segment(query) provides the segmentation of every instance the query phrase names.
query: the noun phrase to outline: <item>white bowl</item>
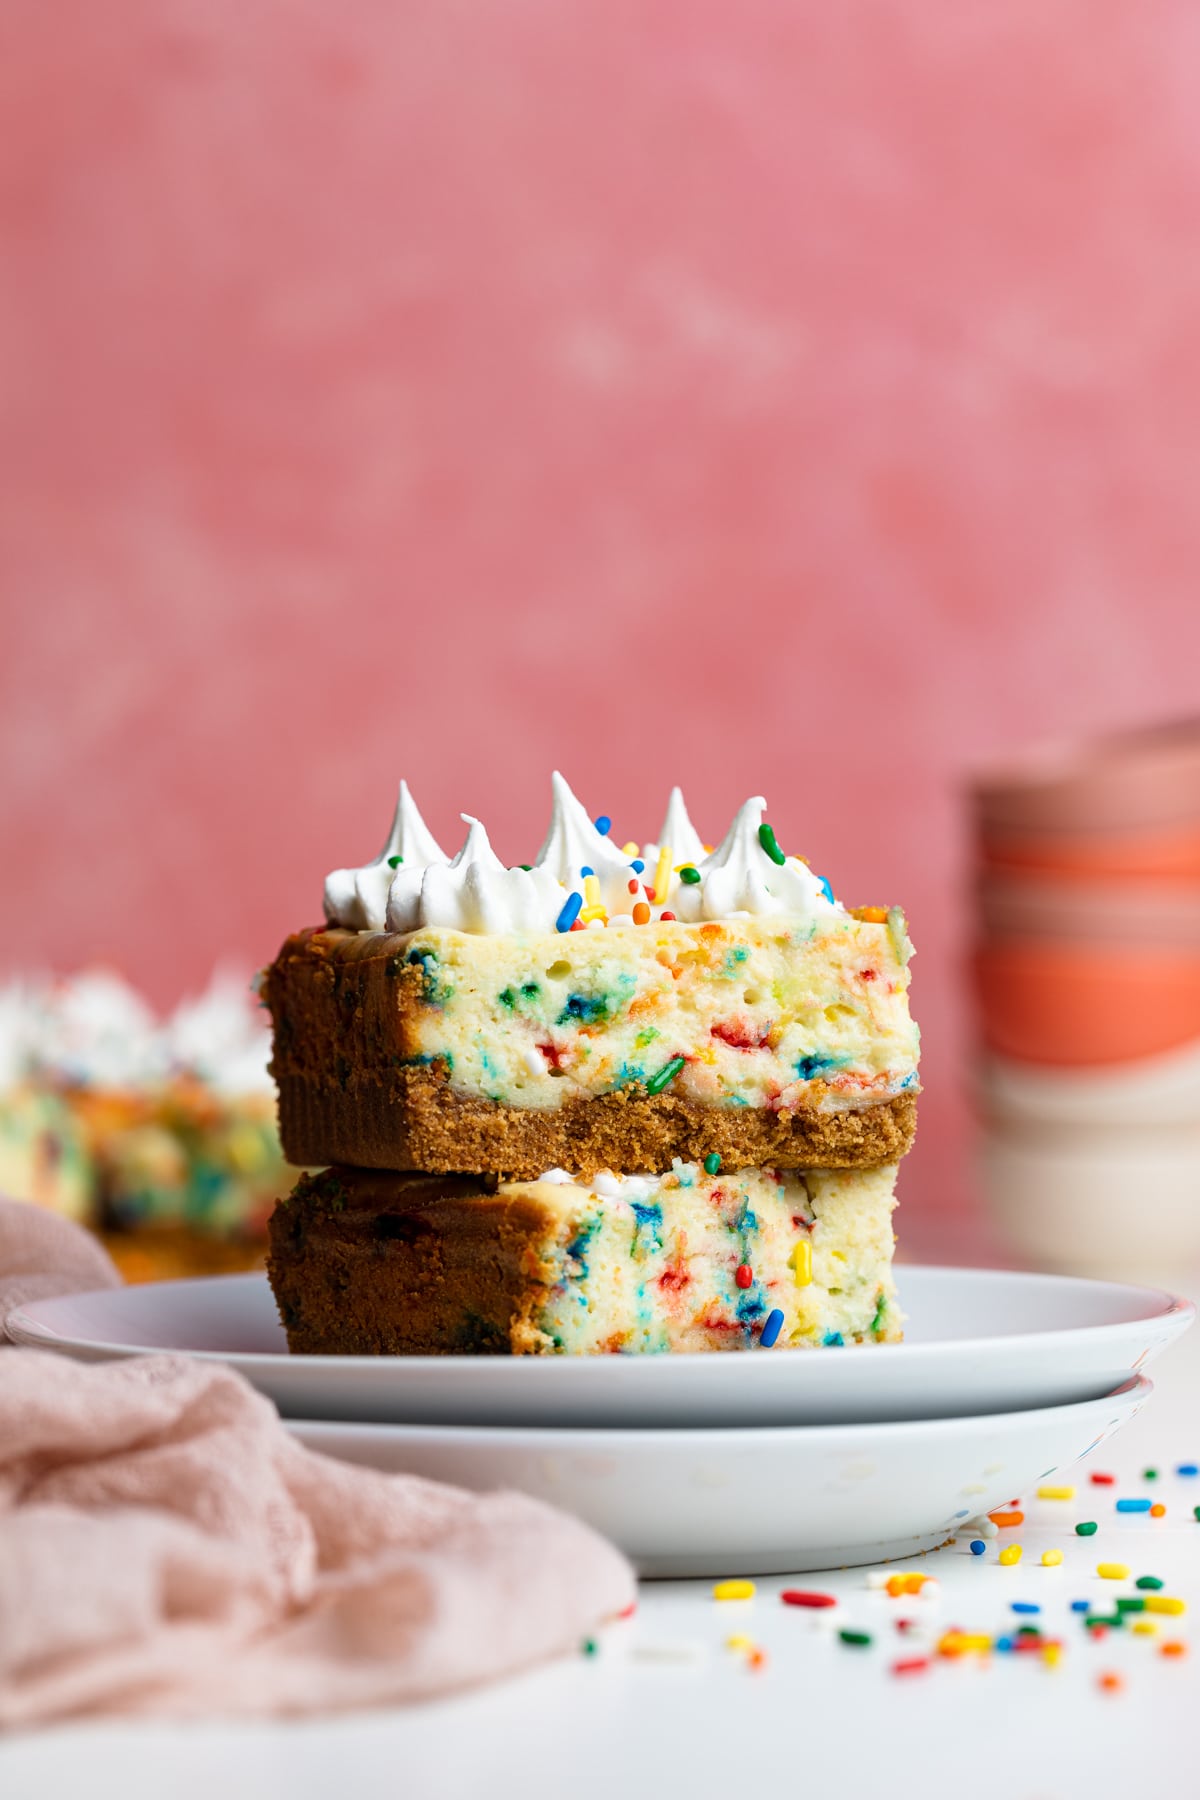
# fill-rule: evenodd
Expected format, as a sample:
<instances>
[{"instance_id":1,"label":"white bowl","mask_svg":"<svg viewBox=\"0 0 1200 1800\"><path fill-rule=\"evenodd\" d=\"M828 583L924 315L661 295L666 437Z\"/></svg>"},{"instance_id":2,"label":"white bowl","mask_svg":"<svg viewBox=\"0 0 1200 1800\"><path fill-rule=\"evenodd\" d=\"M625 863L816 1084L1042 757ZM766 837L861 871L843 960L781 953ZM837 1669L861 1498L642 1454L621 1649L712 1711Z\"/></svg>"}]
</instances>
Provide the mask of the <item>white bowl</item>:
<instances>
[{"instance_id":1,"label":"white bowl","mask_svg":"<svg viewBox=\"0 0 1200 1800\"><path fill-rule=\"evenodd\" d=\"M584 1518L625 1551L642 1575L665 1577L735 1575L832 1568L912 1555L936 1547L969 1519L998 1505L1092 1451L1140 1410L1152 1388L1138 1376L1108 1397L1067 1406L964 1418L878 1424L713 1430L543 1430L291 1422L294 1434L313 1450L391 1472L406 1472L476 1490L514 1487Z\"/></svg>"},{"instance_id":2,"label":"white bowl","mask_svg":"<svg viewBox=\"0 0 1200 1800\"><path fill-rule=\"evenodd\" d=\"M1101 1398L1165 1348L1191 1321L1195 1308L1165 1292L1038 1275L904 1266L896 1271L909 1334L902 1345L665 1356L548 1358L290 1356L265 1276L220 1277L130 1287L29 1303L7 1321L15 1338L92 1360L170 1349L228 1362L277 1403L284 1416L387 1422L552 1426L744 1426L949 1417Z\"/></svg>"},{"instance_id":3,"label":"white bowl","mask_svg":"<svg viewBox=\"0 0 1200 1800\"><path fill-rule=\"evenodd\" d=\"M1027 1132L998 1126L984 1134L978 1151L982 1181L991 1212L1012 1246L1042 1268L1086 1271L1090 1276L1178 1280L1200 1268L1200 1131L1184 1141L1165 1131L1095 1133Z\"/></svg>"}]
</instances>

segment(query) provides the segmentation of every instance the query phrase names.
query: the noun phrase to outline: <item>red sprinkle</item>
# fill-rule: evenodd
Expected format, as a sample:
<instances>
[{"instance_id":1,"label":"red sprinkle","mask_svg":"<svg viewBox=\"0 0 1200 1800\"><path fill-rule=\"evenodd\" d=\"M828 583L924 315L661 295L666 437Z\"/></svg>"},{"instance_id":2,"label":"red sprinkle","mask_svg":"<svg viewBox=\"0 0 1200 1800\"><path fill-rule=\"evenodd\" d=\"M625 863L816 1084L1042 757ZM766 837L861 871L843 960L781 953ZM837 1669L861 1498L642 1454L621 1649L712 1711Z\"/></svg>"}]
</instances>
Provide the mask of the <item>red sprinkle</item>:
<instances>
[{"instance_id":1,"label":"red sprinkle","mask_svg":"<svg viewBox=\"0 0 1200 1800\"><path fill-rule=\"evenodd\" d=\"M892 1674L899 1676L921 1672L928 1670L931 1665L929 1657L917 1657L899 1659L892 1664Z\"/></svg>"},{"instance_id":2,"label":"red sprinkle","mask_svg":"<svg viewBox=\"0 0 1200 1800\"><path fill-rule=\"evenodd\" d=\"M676 917L675 912L665 909L660 914L660 922L675 921Z\"/></svg>"},{"instance_id":3,"label":"red sprinkle","mask_svg":"<svg viewBox=\"0 0 1200 1800\"><path fill-rule=\"evenodd\" d=\"M1096 1485L1114 1485L1116 1480L1115 1476L1108 1473L1092 1472L1090 1476L1090 1481Z\"/></svg>"},{"instance_id":4,"label":"red sprinkle","mask_svg":"<svg viewBox=\"0 0 1200 1800\"><path fill-rule=\"evenodd\" d=\"M615 1616L619 1619L623 1619L628 1618L634 1615L637 1609L637 1600L632 1601Z\"/></svg>"},{"instance_id":5,"label":"red sprinkle","mask_svg":"<svg viewBox=\"0 0 1200 1800\"><path fill-rule=\"evenodd\" d=\"M753 1281L752 1266L743 1264L738 1267L735 1273L735 1281L737 1286L742 1289L750 1287Z\"/></svg>"},{"instance_id":6,"label":"red sprinkle","mask_svg":"<svg viewBox=\"0 0 1200 1800\"><path fill-rule=\"evenodd\" d=\"M820 1592L791 1589L786 1589L781 1592L780 1598L784 1604L813 1609L822 1609L837 1605L836 1596Z\"/></svg>"},{"instance_id":7,"label":"red sprinkle","mask_svg":"<svg viewBox=\"0 0 1200 1800\"><path fill-rule=\"evenodd\" d=\"M628 883L628 892L631 894L636 896L638 889L638 882L634 879L630 879Z\"/></svg>"}]
</instances>

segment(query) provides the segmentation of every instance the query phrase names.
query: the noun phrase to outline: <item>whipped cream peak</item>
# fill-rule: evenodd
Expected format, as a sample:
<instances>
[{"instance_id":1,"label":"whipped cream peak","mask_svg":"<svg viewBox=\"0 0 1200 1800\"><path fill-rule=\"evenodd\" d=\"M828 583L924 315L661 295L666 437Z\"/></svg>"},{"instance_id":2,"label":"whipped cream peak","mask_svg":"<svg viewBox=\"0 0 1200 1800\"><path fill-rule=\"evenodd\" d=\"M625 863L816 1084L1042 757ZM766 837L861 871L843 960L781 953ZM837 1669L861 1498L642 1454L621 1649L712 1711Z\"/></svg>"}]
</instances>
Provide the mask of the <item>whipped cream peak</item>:
<instances>
[{"instance_id":1,"label":"whipped cream peak","mask_svg":"<svg viewBox=\"0 0 1200 1800\"><path fill-rule=\"evenodd\" d=\"M762 830L766 799L758 795L747 800L737 813L723 842L696 865L701 880L689 885L681 884L674 901L679 918L689 921L723 919L742 912L751 915L786 914L804 917L841 912L828 886L797 857L787 856L778 861L768 850L764 836L774 845L773 833Z\"/></svg>"},{"instance_id":2,"label":"whipped cream peak","mask_svg":"<svg viewBox=\"0 0 1200 1800\"><path fill-rule=\"evenodd\" d=\"M550 827L535 862L535 868L553 876L566 893L579 888L586 868L596 877L603 905L611 912L628 903L629 860L610 838L601 834L563 776L555 770L552 779L553 809Z\"/></svg>"},{"instance_id":3,"label":"whipped cream peak","mask_svg":"<svg viewBox=\"0 0 1200 1800\"><path fill-rule=\"evenodd\" d=\"M450 860L431 834L412 798L406 781L401 779L393 820L384 847L373 861L360 868L334 870L325 880L324 909L327 922L350 929L379 931L384 928L394 868L402 866L420 870L434 864L447 864Z\"/></svg>"},{"instance_id":4,"label":"whipped cream peak","mask_svg":"<svg viewBox=\"0 0 1200 1800\"><path fill-rule=\"evenodd\" d=\"M564 888L546 869L506 868L493 850L482 822L463 814L469 832L461 849L450 864L431 864L423 869L398 866L387 898L386 921L388 929L402 933L423 926L437 926L483 934L552 931L566 895Z\"/></svg>"},{"instance_id":5,"label":"whipped cream peak","mask_svg":"<svg viewBox=\"0 0 1200 1800\"><path fill-rule=\"evenodd\" d=\"M657 856L660 846L670 847L674 867L682 863L700 864L706 853L705 847L690 819L681 788L677 786L672 788L664 820L656 844L645 847L649 856Z\"/></svg>"}]
</instances>

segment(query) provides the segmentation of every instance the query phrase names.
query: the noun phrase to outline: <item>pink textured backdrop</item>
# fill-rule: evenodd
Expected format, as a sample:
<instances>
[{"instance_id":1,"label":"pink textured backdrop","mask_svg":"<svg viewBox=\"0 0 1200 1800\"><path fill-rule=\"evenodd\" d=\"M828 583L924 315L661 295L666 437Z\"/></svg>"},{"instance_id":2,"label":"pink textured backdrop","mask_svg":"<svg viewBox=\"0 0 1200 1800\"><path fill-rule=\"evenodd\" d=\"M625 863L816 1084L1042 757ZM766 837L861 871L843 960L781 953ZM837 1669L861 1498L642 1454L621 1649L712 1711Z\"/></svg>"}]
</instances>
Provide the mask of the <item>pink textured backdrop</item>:
<instances>
[{"instance_id":1,"label":"pink textured backdrop","mask_svg":"<svg viewBox=\"0 0 1200 1800\"><path fill-rule=\"evenodd\" d=\"M927 1099L908 1200L935 1211L955 1205L962 1175L961 840L954 782L964 766L1035 736L1193 706L1200 644L1200 336L1200 16L1189 0L934 0L783 0L465 4L460 0L257 0L9 0L0 59L0 519L2 570L0 958L7 967L113 958L164 1001L202 980L217 956L264 960L287 928L315 917L325 868L375 851L402 770L448 844L461 808L481 813L514 860L540 840L552 762L625 834L654 831L669 782L683 778L701 831L712 837L746 792L765 791L782 841L807 852L848 900L904 899L919 943L915 997L925 1027Z\"/></svg>"}]
</instances>

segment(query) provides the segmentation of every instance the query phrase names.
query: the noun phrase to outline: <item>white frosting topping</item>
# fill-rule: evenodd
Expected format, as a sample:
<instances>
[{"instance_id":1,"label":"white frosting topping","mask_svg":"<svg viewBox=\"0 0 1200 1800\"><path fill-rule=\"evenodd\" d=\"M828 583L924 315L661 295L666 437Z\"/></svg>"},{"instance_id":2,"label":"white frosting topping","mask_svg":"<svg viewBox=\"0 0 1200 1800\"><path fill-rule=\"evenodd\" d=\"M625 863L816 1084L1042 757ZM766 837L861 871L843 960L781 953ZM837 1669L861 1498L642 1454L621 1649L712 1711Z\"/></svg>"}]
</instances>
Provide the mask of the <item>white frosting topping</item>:
<instances>
[{"instance_id":1,"label":"white frosting topping","mask_svg":"<svg viewBox=\"0 0 1200 1800\"><path fill-rule=\"evenodd\" d=\"M680 883L673 904L679 917L690 921L726 919L740 912L751 915L784 914L805 917L841 911L824 884L798 857L788 856L779 864L768 853L759 835L766 803L762 797L752 797L741 806L724 841L696 866L701 880L694 884Z\"/></svg>"},{"instance_id":2,"label":"white frosting topping","mask_svg":"<svg viewBox=\"0 0 1200 1800\"><path fill-rule=\"evenodd\" d=\"M336 869L325 879L324 910L327 922L351 929L381 931L384 927L394 869L422 870L432 865L445 865L450 861L424 823L405 781L401 780L396 808L387 840L376 859L359 869Z\"/></svg>"},{"instance_id":3,"label":"white frosting topping","mask_svg":"<svg viewBox=\"0 0 1200 1800\"><path fill-rule=\"evenodd\" d=\"M656 878L658 846L648 845L637 859L627 856L593 821L559 772L554 774L551 827L532 867L507 868L493 851L482 823L466 814L467 839L451 863L424 826L403 781L389 841L378 858L361 869L334 871L324 884L327 920L351 929L409 932L428 925L482 934L538 933L567 928L576 917L588 930L635 926L634 908L650 905L651 918L661 918L665 901L651 905L646 897ZM689 863L698 877L685 882L674 873L664 909L685 922L783 914L806 919L841 912L828 886L797 856L778 857L771 832L763 826L764 799L754 796L742 806L723 842L708 856L690 819L680 788L672 790L660 837L674 871Z\"/></svg>"}]
</instances>

